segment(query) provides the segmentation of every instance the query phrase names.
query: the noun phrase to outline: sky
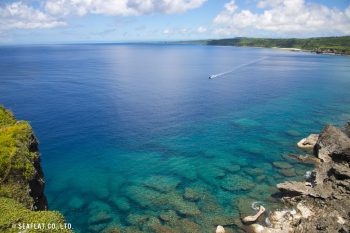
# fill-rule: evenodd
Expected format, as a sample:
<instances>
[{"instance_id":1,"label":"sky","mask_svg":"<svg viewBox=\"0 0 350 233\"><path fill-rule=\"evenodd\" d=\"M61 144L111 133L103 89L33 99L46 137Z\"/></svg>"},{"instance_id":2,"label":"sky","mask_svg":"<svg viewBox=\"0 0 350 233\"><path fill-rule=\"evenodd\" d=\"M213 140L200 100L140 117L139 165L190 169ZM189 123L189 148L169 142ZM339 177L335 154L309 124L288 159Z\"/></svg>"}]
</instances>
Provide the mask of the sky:
<instances>
[{"instance_id":1,"label":"sky","mask_svg":"<svg viewBox=\"0 0 350 233\"><path fill-rule=\"evenodd\" d=\"M76 43L103 42L122 42L165 41L228 38L244 36L251 37L263 37L282 38L293 37L302 38L309 37L350 35L350 0L20 0L0 0L0 44Z\"/></svg>"}]
</instances>

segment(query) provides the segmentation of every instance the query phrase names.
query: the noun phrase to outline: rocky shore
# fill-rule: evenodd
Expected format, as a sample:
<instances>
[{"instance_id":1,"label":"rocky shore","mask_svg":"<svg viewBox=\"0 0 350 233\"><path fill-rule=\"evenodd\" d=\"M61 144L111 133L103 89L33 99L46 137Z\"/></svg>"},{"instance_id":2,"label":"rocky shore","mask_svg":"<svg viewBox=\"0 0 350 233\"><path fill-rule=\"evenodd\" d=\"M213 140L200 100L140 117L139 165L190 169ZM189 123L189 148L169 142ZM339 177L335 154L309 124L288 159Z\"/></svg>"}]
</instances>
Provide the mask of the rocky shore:
<instances>
[{"instance_id":1,"label":"rocky shore","mask_svg":"<svg viewBox=\"0 0 350 233\"><path fill-rule=\"evenodd\" d=\"M327 125L319 135L314 134L300 141L297 146L307 149L310 148L311 155L303 156L292 155L292 157L297 158L300 162L313 161L315 165L315 169L310 173L305 175L305 182L291 181L278 184L277 187L281 193L278 193L286 207L284 209L272 211L267 217L262 215L257 221L247 226L247 231L254 233L300 233L305 232L309 233L318 232L336 233L334 232L345 233L350 232L350 137L350 122L343 130L331 125Z\"/></svg>"}]
</instances>

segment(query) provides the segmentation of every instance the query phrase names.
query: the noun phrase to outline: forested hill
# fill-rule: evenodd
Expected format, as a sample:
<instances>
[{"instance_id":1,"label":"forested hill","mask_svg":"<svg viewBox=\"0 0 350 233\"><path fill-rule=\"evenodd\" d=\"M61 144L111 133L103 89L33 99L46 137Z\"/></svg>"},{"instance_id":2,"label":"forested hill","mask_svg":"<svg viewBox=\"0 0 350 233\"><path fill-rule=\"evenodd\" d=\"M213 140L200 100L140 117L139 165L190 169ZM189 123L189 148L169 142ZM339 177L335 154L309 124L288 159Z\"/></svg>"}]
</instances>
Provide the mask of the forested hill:
<instances>
[{"instance_id":1,"label":"forested hill","mask_svg":"<svg viewBox=\"0 0 350 233\"><path fill-rule=\"evenodd\" d=\"M342 37L323 37L315 38L299 39L295 38L285 39L259 38L248 38L242 37L229 39L207 40L198 41L198 43L210 45L236 46L258 47L275 48L290 48L306 50L311 51L318 53L326 53L343 54L350 55L350 36L344 36Z\"/></svg>"}]
</instances>

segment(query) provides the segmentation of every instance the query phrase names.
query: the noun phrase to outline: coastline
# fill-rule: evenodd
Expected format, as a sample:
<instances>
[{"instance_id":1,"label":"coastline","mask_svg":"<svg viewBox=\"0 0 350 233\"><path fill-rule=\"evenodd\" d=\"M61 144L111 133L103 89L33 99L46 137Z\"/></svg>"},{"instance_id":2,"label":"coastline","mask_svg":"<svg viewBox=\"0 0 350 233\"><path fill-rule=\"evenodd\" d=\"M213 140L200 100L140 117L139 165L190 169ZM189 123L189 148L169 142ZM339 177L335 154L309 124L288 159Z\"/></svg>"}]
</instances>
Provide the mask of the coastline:
<instances>
[{"instance_id":1,"label":"coastline","mask_svg":"<svg viewBox=\"0 0 350 233\"><path fill-rule=\"evenodd\" d=\"M32 233L40 231L43 232L56 232L71 233L71 226L65 222L63 215L56 211L48 211L48 206L46 197L44 193L45 179L42 169L38 145L38 141L30 125L27 121L17 121L12 112L0 105L0 206L0 232L25 232Z\"/></svg>"},{"instance_id":2,"label":"coastline","mask_svg":"<svg viewBox=\"0 0 350 233\"><path fill-rule=\"evenodd\" d=\"M286 207L280 210L275 210L268 214L262 215L254 221L245 226L245 230L250 233L270 233L329 232L345 232L350 232L350 127L350 121L343 130L331 125L327 125L315 140L311 140L305 145L304 149L308 152L313 154L308 156L290 155L301 162L314 161L315 169L310 173L305 175L305 182L288 181L278 184L279 193L277 193Z\"/></svg>"}]
</instances>

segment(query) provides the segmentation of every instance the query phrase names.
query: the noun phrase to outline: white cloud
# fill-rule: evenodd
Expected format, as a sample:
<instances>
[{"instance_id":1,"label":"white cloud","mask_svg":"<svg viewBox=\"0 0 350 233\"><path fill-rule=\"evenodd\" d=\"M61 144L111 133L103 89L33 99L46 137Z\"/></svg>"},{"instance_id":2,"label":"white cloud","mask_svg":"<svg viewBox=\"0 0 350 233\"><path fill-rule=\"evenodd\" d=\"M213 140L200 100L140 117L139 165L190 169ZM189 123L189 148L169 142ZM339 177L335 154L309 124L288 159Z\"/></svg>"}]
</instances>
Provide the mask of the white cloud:
<instances>
[{"instance_id":1,"label":"white cloud","mask_svg":"<svg viewBox=\"0 0 350 233\"><path fill-rule=\"evenodd\" d=\"M197 28L197 32L199 33L203 33L207 32L207 28L205 27L200 26L200 27Z\"/></svg>"},{"instance_id":2,"label":"white cloud","mask_svg":"<svg viewBox=\"0 0 350 233\"><path fill-rule=\"evenodd\" d=\"M81 15L80 16L91 13L92 14L101 14L119 16L142 15L156 13L165 13L169 14L176 13L181 13L191 9L197 8L201 6L201 5L208 0L93 0L46 0L45 7L48 12L55 15L63 16L71 14Z\"/></svg>"},{"instance_id":3,"label":"white cloud","mask_svg":"<svg viewBox=\"0 0 350 233\"><path fill-rule=\"evenodd\" d=\"M225 4L225 8L220 14L215 17L214 21L219 27L215 32L226 35L256 35L269 33L273 33L277 35L294 36L332 35L341 35L350 34L350 6L343 11L335 8L330 8L323 5L312 3L307 3L303 0L262 0L257 3L257 7L262 9L262 13L255 13L249 10L239 10L234 1Z\"/></svg>"},{"instance_id":4,"label":"white cloud","mask_svg":"<svg viewBox=\"0 0 350 233\"><path fill-rule=\"evenodd\" d=\"M21 2L16 2L0 7L0 31L5 31L11 29L26 29L47 28L51 28L65 25L65 22L57 19L56 18L44 13L41 11L33 8Z\"/></svg>"}]
</instances>

